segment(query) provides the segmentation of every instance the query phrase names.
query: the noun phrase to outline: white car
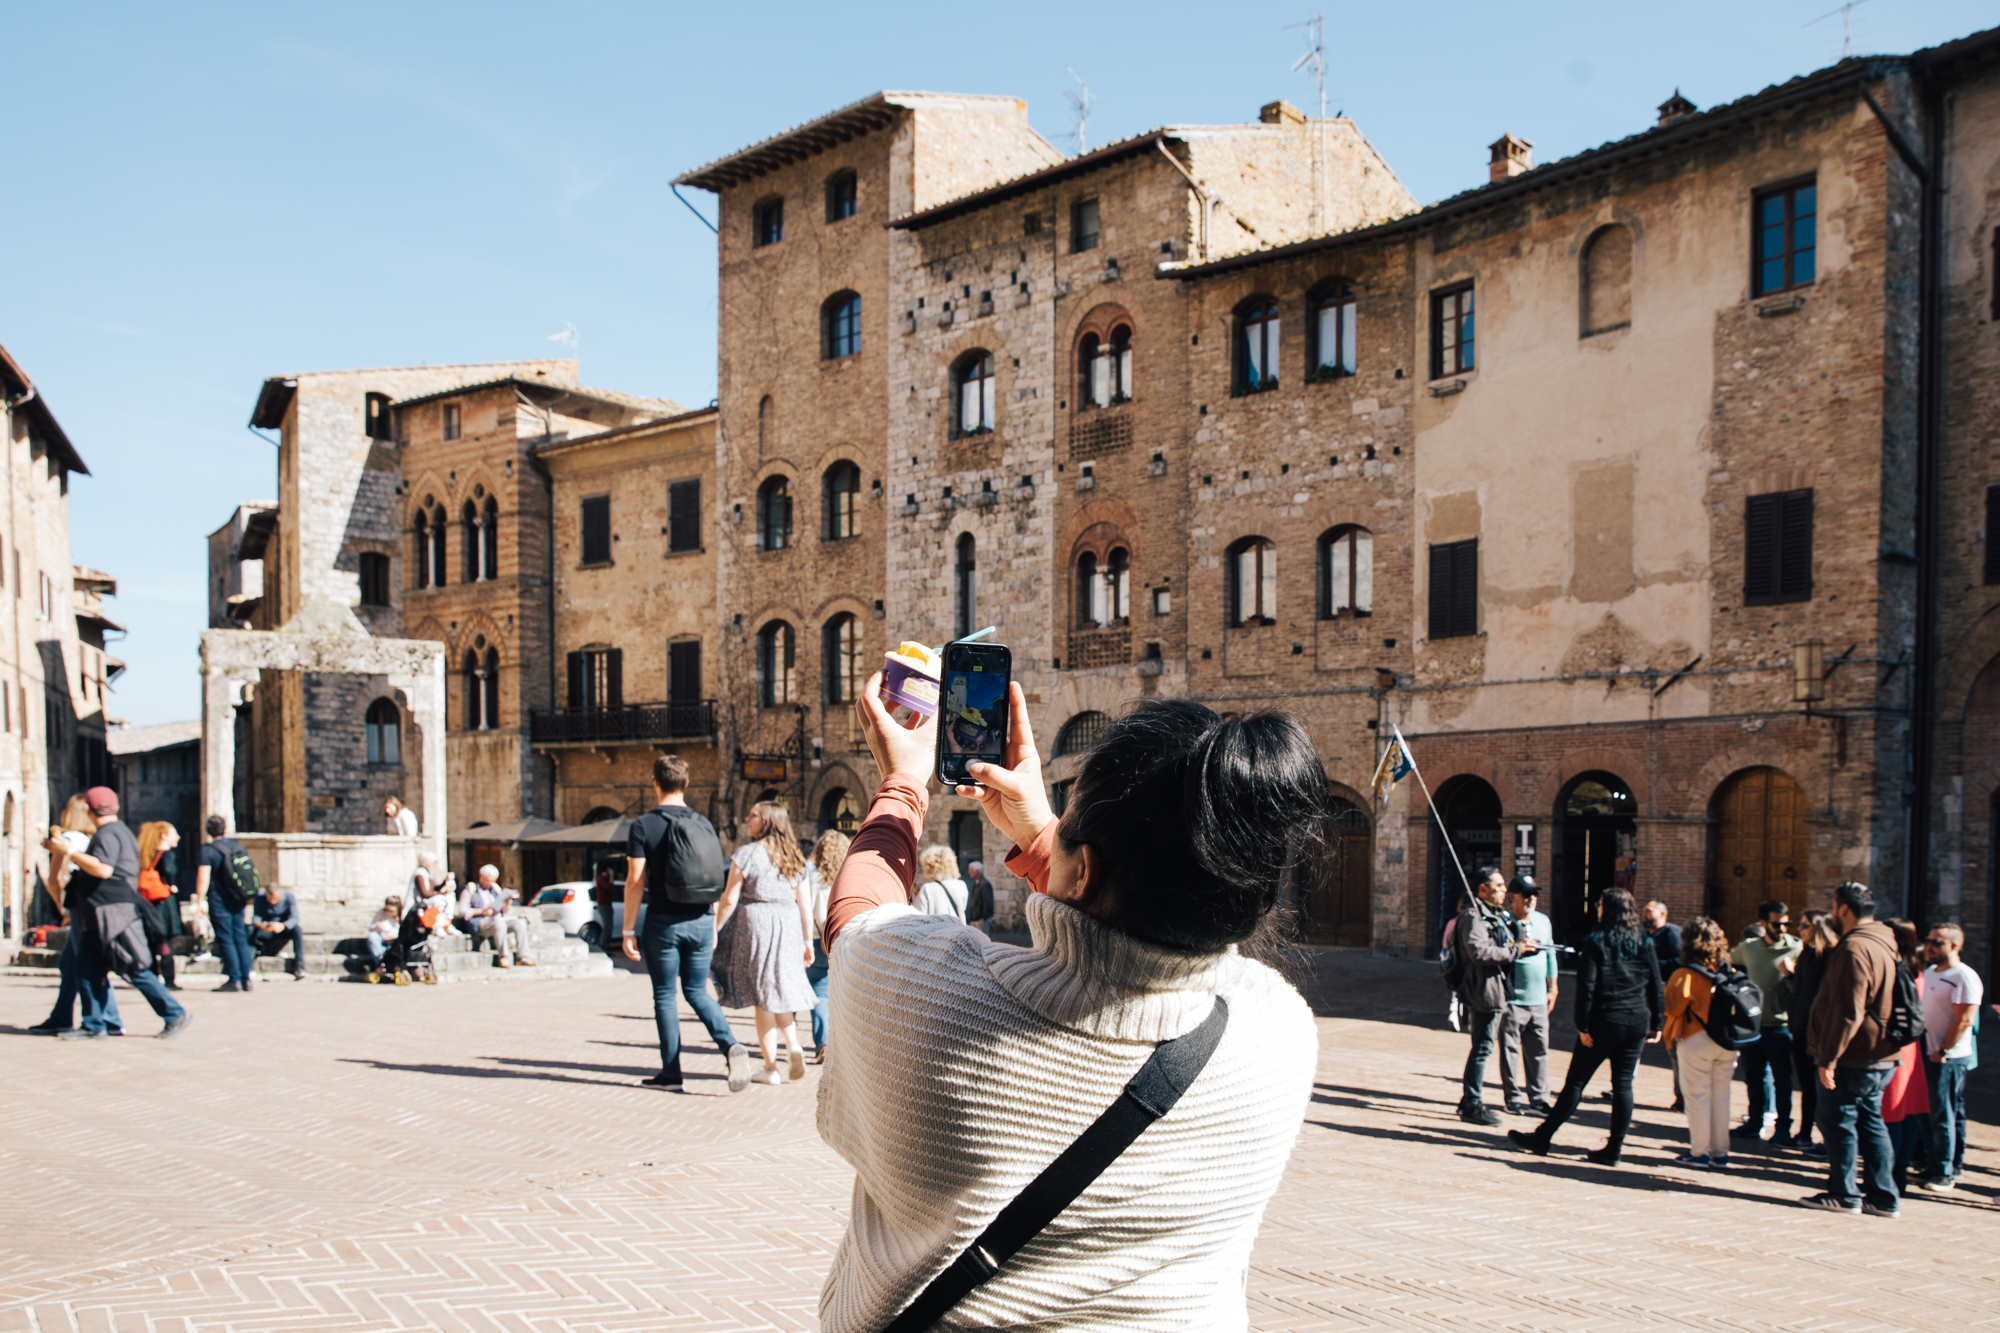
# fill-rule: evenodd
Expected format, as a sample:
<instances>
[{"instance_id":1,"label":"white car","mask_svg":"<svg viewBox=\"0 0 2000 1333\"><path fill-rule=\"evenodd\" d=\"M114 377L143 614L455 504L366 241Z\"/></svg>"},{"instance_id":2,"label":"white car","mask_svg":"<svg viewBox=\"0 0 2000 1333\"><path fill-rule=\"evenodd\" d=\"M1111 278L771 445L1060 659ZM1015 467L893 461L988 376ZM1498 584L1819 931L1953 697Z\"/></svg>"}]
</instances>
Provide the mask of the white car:
<instances>
[{"instance_id":1,"label":"white car","mask_svg":"<svg viewBox=\"0 0 2000 1333\"><path fill-rule=\"evenodd\" d=\"M533 904L544 921L559 924L566 935L581 937L594 945L598 929L595 920L596 908L593 899L593 884L589 881L572 881L547 886L538 893Z\"/></svg>"}]
</instances>

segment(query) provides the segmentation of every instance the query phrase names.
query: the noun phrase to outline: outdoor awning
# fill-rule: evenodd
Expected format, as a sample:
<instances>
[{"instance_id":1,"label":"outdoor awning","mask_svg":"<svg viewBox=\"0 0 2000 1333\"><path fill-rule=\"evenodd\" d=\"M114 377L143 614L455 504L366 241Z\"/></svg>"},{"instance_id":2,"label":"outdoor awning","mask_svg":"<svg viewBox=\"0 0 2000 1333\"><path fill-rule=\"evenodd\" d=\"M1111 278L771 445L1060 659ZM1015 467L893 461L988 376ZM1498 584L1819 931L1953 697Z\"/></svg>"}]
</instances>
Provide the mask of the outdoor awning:
<instances>
[{"instance_id":1,"label":"outdoor awning","mask_svg":"<svg viewBox=\"0 0 2000 1333\"><path fill-rule=\"evenodd\" d=\"M624 815L617 818L540 834L524 839L525 843L537 846L616 846L622 849L626 844L633 821Z\"/></svg>"},{"instance_id":2,"label":"outdoor awning","mask_svg":"<svg viewBox=\"0 0 2000 1333\"><path fill-rule=\"evenodd\" d=\"M514 843L551 833L565 831L571 827L555 821L534 817L497 824L487 824L452 832L447 835L448 840L456 842L468 841Z\"/></svg>"}]
</instances>

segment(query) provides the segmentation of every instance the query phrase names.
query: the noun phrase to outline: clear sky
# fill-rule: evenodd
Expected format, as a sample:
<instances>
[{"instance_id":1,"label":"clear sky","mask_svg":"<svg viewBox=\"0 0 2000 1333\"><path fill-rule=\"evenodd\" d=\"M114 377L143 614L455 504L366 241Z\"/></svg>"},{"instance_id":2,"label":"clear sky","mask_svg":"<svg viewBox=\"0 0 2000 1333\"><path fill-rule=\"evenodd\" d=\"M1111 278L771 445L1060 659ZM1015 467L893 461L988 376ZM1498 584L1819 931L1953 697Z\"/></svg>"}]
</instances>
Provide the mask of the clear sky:
<instances>
[{"instance_id":1,"label":"clear sky","mask_svg":"<svg viewBox=\"0 0 2000 1333\"><path fill-rule=\"evenodd\" d=\"M198 717L197 636L205 620L205 538L239 502L274 494L274 451L245 428L262 377L306 370L566 355L550 335L575 327L586 383L703 405L715 393L713 237L667 190L674 174L882 88L1012 94L1027 100L1035 127L1073 152L1072 67L1097 99L1086 130L1091 146L1162 123L1242 123L1274 97L1313 109L1315 85L1292 68L1318 0L1083 5L1020 0L997 6L571 3L16 4L9 7L0 106L8 147L0 213L0 338L35 379L95 475L72 485L73 556L119 578L112 614L130 626L112 711L139 724ZM1420 200L1436 200L1485 180L1486 145L1506 130L1533 140L1541 162L1644 129L1676 87L1704 108L1836 61L1844 49L1835 0L1476 4L1445 2L1325 6L1328 110L1352 116ZM1992 25L1996 11L1973 0L1870 0L1851 11L1855 52L1905 53Z\"/></svg>"}]
</instances>

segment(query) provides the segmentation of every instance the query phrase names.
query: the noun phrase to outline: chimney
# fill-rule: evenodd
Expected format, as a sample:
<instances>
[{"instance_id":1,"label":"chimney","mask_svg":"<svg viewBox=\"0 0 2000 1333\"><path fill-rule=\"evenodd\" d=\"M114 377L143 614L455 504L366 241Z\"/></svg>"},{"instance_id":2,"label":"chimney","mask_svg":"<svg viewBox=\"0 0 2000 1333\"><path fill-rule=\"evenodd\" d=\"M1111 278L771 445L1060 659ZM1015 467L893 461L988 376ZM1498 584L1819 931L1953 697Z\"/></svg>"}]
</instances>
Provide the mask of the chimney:
<instances>
[{"instance_id":1,"label":"chimney","mask_svg":"<svg viewBox=\"0 0 2000 1333\"><path fill-rule=\"evenodd\" d=\"M1259 122L1266 124L1287 124L1302 125L1306 123L1307 119L1304 113L1287 101L1281 99L1265 105L1259 111Z\"/></svg>"},{"instance_id":2,"label":"chimney","mask_svg":"<svg viewBox=\"0 0 2000 1333\"><path fill-rule=\"evenodd\" d=\"M1663 128L1676 124L1698 113L1698 107L1683 96L1677 87L1672 97L1658 107L1658 127Z\"/></svg>"},{"instance_id":3,"label":"chimney","mask_svg":"<svg viewBox=\"0 0 2000 1333\"><path fill-rule=\"evenodd\" d=\"M1506 133L1490 146L1491 157L1489 171L1491 181L1496 182L1522 174L1532 169L1532 142L1519 138L1511 133Z\"/></svg>"}]
</instances>

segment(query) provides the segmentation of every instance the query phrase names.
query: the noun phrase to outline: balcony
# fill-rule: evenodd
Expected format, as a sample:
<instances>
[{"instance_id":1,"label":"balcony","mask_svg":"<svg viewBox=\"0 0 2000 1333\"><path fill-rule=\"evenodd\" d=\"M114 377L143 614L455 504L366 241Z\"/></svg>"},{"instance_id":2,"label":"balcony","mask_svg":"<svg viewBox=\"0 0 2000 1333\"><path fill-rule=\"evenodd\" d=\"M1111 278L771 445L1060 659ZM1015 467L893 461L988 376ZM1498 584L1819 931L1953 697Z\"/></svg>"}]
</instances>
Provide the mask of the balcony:
<instances>
[{"instance_id":1,"label":"balcony","mask_svg":"<svg viewBox=\"0 0 2000 1333\"><path fill-rule=\"evenodd\" d=\"M535 711L530 713L530 740L534 746L578 746L637 745L686 740L708 741L715 734L715 702L711 700L627 704L608 708Z\"/></svg>"}]
</instances>

